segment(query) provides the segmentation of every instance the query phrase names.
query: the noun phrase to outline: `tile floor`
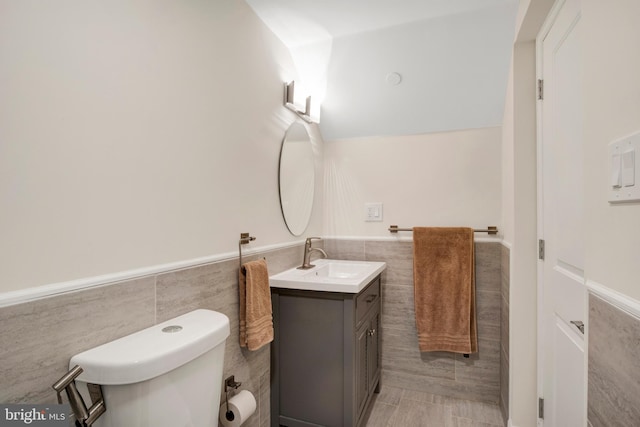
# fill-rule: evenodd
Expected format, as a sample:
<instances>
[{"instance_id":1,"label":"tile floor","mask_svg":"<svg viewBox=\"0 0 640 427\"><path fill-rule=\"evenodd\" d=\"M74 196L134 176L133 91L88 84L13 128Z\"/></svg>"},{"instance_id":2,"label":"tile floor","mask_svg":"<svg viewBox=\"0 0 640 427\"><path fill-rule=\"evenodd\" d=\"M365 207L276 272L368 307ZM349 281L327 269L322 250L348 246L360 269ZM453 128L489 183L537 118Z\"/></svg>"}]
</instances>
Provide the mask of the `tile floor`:
<instances>
[{"instance_id":1,"label":"tile floor","mask_svg":"<svg viewBox=\"0 0 640 427\"><path fill-rule=\"evenodd\" d=\"M366 427L501 427L505 425L498 404L493 404L459 399L399 388L382 386L380 393L374 395L372 404L370 405Z\"/></svg>"}]
</instances>

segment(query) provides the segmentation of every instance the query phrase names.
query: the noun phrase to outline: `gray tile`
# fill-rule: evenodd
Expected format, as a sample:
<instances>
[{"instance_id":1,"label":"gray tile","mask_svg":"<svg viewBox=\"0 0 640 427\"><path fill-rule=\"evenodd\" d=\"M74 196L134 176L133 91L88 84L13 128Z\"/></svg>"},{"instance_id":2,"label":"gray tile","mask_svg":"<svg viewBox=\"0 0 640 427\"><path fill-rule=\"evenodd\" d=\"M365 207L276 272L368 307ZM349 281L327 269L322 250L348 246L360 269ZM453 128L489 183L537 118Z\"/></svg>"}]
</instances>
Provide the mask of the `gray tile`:
<instances>
[{"instance_id":1,"label":"gray tile","mask_svg":"<svg viewBox=\"0 0 640 427\"><path fill-rule=\"evenodd\" d=\"M588 419L594 427L607 426L621 426L636 425L640 417L640 320L620 310L594 295L590 295L589 298L588 347Z\"/></svg>"},{"instance_id":2,"label":"gray tile","mask_svg":"<svg viewBox=\"0 0 640 427\"><path fill-rule=\"evenodd\" d=\"M376 397L376 402L384 403L391 405L398 405L403 394L403 389L382 384L381 383L380 392Z\"/></svg>"},{"instance_id":3,"label":"gray tile","mask_svg":"<svg viewBox=\"0 0 640 427\"><path fill-rule=\"evenodd\" d=\"M388 328L409 331L415 331L414 291L412 287L383 284L382 289L382 301L381 312L382 324L384 328Z\"/></svg>"},{"instance_id":4,"label":"gray tile","mask_svg":"<svg viewBox=\"0 0 640 427\"><path fill-rule=\"evenodd\" d=\"M0 323L3 327L0 333L0 361L0 376L2 383L0 387L0 403L52 403L56 401L51 385L67 372L70 358L75 354L151 326L155 323L155 279L151 277L138 279L67 294L0 309Z\"/></svg>"},{"instance_id":5,"label":"gray tile","mask_svg":"<svg viewBox=\"0 0 640 427\"><path fill-rule=\"evenodd\" d=\"M393 396L402 395L401 399L398 404L392 404L381 401L379 395L374 395L372 406L368 411L366 427L386 426L422 426L422 425L443 427L492 427L503 426L501 414L497 413L497 405L448 396L417 391L409 388L394 388ZM384 387L388 387L386 381Z\"/></svg>"},{"instance_id":6,"label":"gray tile","mask_svg":"<svg viewBox=\"0 0 640 427\"><path fill-rule=\"evenodd\" d=\"M479 339L487 339L499 341L501 337L501 306L502 298L500 292L478 290L476 293L476 313L478 336Z\"/></svg>"},{"instance_id":7,"label":"gray tile","mask_svg":"<svg viewBox=\"0 0 640 427\"><path fill-rule=\"evenodd\" d=\"M349 260L357 260L361 261L365 260L365 241L363 240L326 239L324 241L324 248L330 259Z\"/></svg>"},{"instance_id":8,"label":"gray tile","mask_svg":"<svg viewBox=\"0 0 640 427\"><path fill-rule=\"evenodd\" d=\"M292 247L278 249L246 257L247 260L253 260L264 257L267 261L269 274L273 275L301 265L304 252L304 244L300 244ZM323 247L323 242L314 242L314 246Z\"/></svg>"},{"instance_id":9,"label":"gray tile","mask_svg":"<svg viewBox=\"0 0 640 427\"><path fill-rule=\"evenodd\" d=\"M406 331L382 328L382 367L387 371L414 375L432 378L443 378L452 380L455 378L454 365L454 357L452 353L442 352L434 352L422 353L419 351L415 329L412 331Z\"/></svg>"},{"instance_id":10,"label":"gray tile","mask_svg":"<svg viewBox=\"0 0 640 427\"><path fill-rule=\"evenodd\" d=\"M455 397L448 395L434 394L433 397L433 402L438 404L452 406L459 404L461 402L466 401L469 399L459 397Z\"/></svg>"},{"instance_id":11,"label":"gray tile","mask_svg":"<svg viewBox=\"0 0 640 427\"><path fill-rule=\"evenodd\" d=\"M490 403L496 403L492 396L495 391L492 387L488 387L483 384L462 384L454 380L430 377L383 369L382 374L382 380L385 384L390 386L431 393L435 395L448 396L460 399L470 399L482 401L488 398Z\"/></svg>"},{"instance_id":12,"label":"gray tile","mask_svg":"<svg viewBox=\"0 0 640 427\"><path fill-rule=\"evenodd\" d=\"M504 422L503 421L501 412L498 406L499 405L482 402L470 401L459 401L452 406L452 415L457 417L471 419L475 421L495 425L502 426Z\"/></svg>"},{"instance_id":13,"label":"gray tile","mask_svg":"<svg viewBox=\"0 0 640 427\"><path fill-rule=\"evenodd\" d=\"M221 312L228 316L233 325L233 319L237 324L238 285L238 266L237 261L229 260L161 274L157 276L157 317L160 322L197 309L208 309Z\"/></svg>"},{"instance_id":14,"label":"gray tile","mask_svg":"<svg viewBox=\"0 0 640 427\"><path fill-rule=\"evenodd\" d=\"M501 333L500 337L502 349L501 350L500 375L500 406L504 421L508 420L509 414L509 369L510 317L509 307L510 287L510 249L502 244L501 249L501 291L502 295L501 304Z\"/></svg>"},{"instance_id":15,"label":"gray tile","mask_svg":"<svg viewBox=\"0 0 640 427\"><path fill-rule=\"evenodd\" d=\"M387 283L393 285L401 285L413 287L413 246L412 242L381 241L366 241L365 245L367 261L381 261L387 263L387 268L385 272Z\"/></svg>"},{"instance_id":16,"label":"gray tile","mask_svg":"<svg viewBox=\"0 0 640 427\"><path fill-rule=\"evenodd\" d=\"M477 242L475 245L475 265L476 287L478 291L493 291L500 292L501 288L501 249L502 245L500 243L486 242Z\"/></svg>"},{"instance_id":17,"label":"gray tile","mask_svg":"<svg viewBox=\"0 0 640 427\"><path fill-rule=\"evenodd\" d=\"M422 403L439 403L434 401L434 394L421 391L405 389L402 394L402 399Z\"/></svg>"},{"instance_id":18,"label":"gray tile","mask_svg":"<svg viewBox=\"0 0 640 427\"><path fill-rule=\"evenodd\" d=\"M509 334L510 332L509 315L510 317L508 301L502 296L500 311L501 311L500 318L500 338L503 349L508 361L509 355L509 345L510 339Z\"/></svg>"},{"instance_id":19,"label":"gray tile","mask_svg":"<svg viewBox=\"0 0 640 427\"><path fill-rule=\"evenodd\" d=\"M260 380L259 408L260 426L263 427L268 427L270 424L270 371L266 371L261 375Z\"/></svg>"},{"instance_id":20,"label":"gray tile","mask_svg":"<svg viewBox=\"0 0 640 427\"><path fill-rule=\"evenodd\" d=\"M498 403L500 395L500 347L498 342L479 340L479 353L471 354L469 358L465 358L457 353L455 363L455 378L460 387L464 388L476 386L481 386L483 390L482 400Z\"/></svg>"},{"instance_id":21,"label":"gray tile","mask_svg":"<svg viewBox=\"0 0 640 427\"><path fill-rule=\"evenodd\" d=\"M366 414L367 420L365 426L368 427L385 427L389 425L389 422L395 413L397 409L397 405L390 405L376 400L373 404L367 415Z\"/></svg>"},{"instance_id":22,"label":"gray tile","mask_svg":"<svg viewBox=\"0 0 640 427\"><path fill-rule=\"evenodd\" d=\"M429 403L416 404L415 402L407 400L402 400L400 404L389 421L389 426L400 426L404 427L408 426L417 427L452 427L451 407L447 406Z\"/></svg>"},{"instance_id":23,"label":"gray tile","mask_svg":"<svg viewBox=\"0 0 640 427\"><path fill-rule=\"evenodd\" d=\"M503 296L509 301L509 290L510 280L510 249L501 244L501 287Z\"/></svg>"},{"instance_id":24,"label":"gray tile","mask_svg":"<svg viewBox=\"0 0 640 427\"><path fill-rule=\"evenodd\" d=\"M415 322L413 278L413 242L366 241L365 247L367 260L387 261L388 269L383 275L382 298L382 363L387 377L397 376L388 384L424 392L441 393L467 398L497 402L499 398L500 378L500 367L501 313L502 301L501 294L502 244L481 242L476 244L476 273L478 336L483 346L492 349L489 353L485 350L480 358L459 362L458 380L451 376L451 362L456 359L452 353L433 354L429 353L421 354L418 349ZM414 375L416 380L412 385L409 375ZM490 345L485 341L494 341ZM436 378L437 382L428 382Z\"/></svg>"},{"instance_id":25,"label":"gray tile","mask_svg":"<svg viewBox=\"0 0 640 427\"><path fill-rule=\"evenodd\" d=\"M457 417L453 416L453 426L456 427L494 427L498 426L502 427L504 424L491 424L464 418Z\"/></svg>"},{"instance_id":26,"label":"gray tile","mask_svg":"<svg viewBox=\"0 0 640 427\"><path fill-rule=\"evenodd\" d=\"M504 419L507 420L509 415L509 363L503 350L501 352L500 375L500 406L502 413Z\"/></svg>"}]
</instances>

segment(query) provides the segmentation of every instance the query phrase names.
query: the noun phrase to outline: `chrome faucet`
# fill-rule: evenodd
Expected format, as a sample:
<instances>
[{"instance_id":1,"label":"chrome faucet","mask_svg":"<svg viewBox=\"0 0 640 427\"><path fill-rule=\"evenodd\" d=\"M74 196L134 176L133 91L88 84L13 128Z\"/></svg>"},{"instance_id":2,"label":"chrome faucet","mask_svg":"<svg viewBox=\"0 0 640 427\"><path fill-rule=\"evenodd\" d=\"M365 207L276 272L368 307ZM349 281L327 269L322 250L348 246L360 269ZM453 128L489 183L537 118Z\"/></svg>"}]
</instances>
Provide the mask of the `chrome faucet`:
<instances>
[{"instance_id":1,"label":"chrome faucet","mask_svg":"<svg viewBox=\"0 0 640 427\"><path fill-rule=\"evenodd\" d=\"M316 237L310 237L306 239L303 258L303 264L296 269L310 269L316 266L310 263L310 258L311 252L316 251L320 252L326 259L327 255L323 249L319 248L314 248L310 245L312 245L312 240L318 240L322 238Z\"/></svg>"}]
</instances>

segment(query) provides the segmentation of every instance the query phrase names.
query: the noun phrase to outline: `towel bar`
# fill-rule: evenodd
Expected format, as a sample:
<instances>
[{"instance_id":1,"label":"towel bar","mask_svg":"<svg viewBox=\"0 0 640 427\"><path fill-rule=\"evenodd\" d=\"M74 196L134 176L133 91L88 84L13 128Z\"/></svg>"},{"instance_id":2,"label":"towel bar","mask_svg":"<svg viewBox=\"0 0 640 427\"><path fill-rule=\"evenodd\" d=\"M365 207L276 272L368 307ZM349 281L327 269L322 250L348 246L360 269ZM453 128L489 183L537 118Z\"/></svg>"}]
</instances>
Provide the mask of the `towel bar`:
<instances>
[{"instance_id":1,"label":"towel bar","mask_svg":"<svg viewBox=\"0 0 640 427\"><path fill-rule=\"evenodd\" d=\"M488 226L487 229L474 229L474 232L485 232L491 235L496 235L498 232L498 228L495 226ZM388 230L392 233L396 233L400 231L413 231L413 228L401 228L396 225L391 225Z\"/></svg>"}]
</instances>

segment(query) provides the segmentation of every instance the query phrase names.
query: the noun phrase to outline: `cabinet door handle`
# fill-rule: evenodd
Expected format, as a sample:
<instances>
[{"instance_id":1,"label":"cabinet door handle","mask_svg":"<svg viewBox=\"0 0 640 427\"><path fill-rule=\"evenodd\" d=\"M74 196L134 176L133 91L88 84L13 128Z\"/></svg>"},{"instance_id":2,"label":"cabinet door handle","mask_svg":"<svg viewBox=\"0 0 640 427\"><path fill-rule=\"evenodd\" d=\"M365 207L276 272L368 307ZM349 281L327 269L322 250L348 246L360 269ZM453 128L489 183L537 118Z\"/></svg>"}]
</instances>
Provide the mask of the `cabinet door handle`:
<instances>
[{"instance_id":1,"label":"cabinet door handle","mask_svg":"<svg viewBox=\"0 0 640 427\"><path fill-rule=\"evenodd\" d=\"M370 303L374 301L377 297L377 294L373 294L373 295L368 296L366 300L365 301L365 302Z\"/></svg>"},{"instance_id":2,"label":"cabinet door handle","mask_svg":"<svg viewBox=\"0 0 640 427\"><path fill-rule=\"evenodd\" d=\"M584 326L584 323L581 321L570 321L570 323L576 326L583 335L585 330Z\"/></svg>"},{"instance_id":3,"label":"cabinet door handle","mask_svg":"<svg viewBox=\"0 0 640 427\"><path fill-rule=\"evenodd\" d=\"M368 331L368 335L371 336L375 335L376 331L376 329L371 329L369 330Z\"/></svg>"}]
</instances>

